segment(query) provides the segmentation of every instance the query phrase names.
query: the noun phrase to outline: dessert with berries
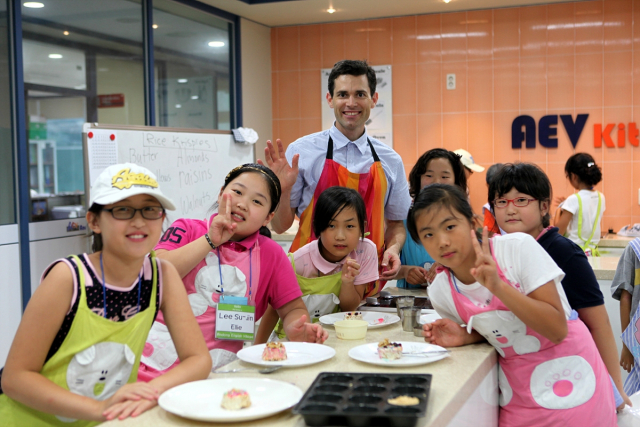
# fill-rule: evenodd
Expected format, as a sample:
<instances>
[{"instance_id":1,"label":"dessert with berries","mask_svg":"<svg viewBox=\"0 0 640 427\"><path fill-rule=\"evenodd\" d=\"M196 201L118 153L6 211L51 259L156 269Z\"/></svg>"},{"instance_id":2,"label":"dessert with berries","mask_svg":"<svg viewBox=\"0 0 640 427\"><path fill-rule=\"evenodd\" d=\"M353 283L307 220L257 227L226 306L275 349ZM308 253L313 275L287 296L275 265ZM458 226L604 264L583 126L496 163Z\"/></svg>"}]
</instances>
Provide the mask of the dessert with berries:
<instances>
[{"instance_id":1,"label":"dessert with berries","mask_svg":"<svg viewBox=\"0 0 640 427\"><path fill-rule=\"evenodd\" d=\"M377 348L378 352L379 358L383 360L394 360L402 358L402 344L394 342L390 342L386 337L384 340L379 343Z\"/></svg>"},{"instance_id":2,"label":"dessert with berries","mask_svg":"<svg viewBox=\"0 0 640 427\"><path fill-rule=\"evenodd\" d=\"M221 407L227 410L238 410L248 408L251 404L250 398L248 393L244 390L234 388L225 393L221 403Z\"/></svg>"},{"instance_id":3,"label":"dessert with berries","mask_svg":"<svg viewBox=\"0 0 640 427\"><path fill-rule=\"evenodd\" d=\"M344 319L345 320L363 320L362 312L361 312L355 311L357 312L349 312L345 314Z\"/></svg>"},{"instance_id":4,"label":"dessert with berries","mask_svg":"<svg viewBox=\"0 0 640 427\"><path fill-rule=\"evenodd\" d=\"M262 360L267 361L280 361L287 360L287 355L285 347L281 342L268 342L265 346L262 355Z\"/></svg>"}]
</instances>

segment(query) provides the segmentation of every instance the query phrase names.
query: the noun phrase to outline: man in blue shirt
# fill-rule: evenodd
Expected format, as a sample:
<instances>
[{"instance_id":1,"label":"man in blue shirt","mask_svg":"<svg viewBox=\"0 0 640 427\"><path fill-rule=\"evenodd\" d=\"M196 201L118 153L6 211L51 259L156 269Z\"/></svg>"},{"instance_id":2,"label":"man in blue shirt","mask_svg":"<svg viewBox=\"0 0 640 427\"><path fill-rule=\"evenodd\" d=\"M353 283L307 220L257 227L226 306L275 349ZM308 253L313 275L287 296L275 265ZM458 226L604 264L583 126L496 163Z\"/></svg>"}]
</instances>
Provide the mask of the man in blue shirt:
<instances>
[{"instance_id":1,"label":"man in blue shirt","mask_svg":"<svg viewBox=\"0 0 640 427\"><path fill-rule=\"evenodd\" d=\"M366 134L365 124L378 100L375 72L365 61L344 60L337 63L331 71L326 99L330 107L334 109L336 120L331 129L305 136L288 145L285 155L281 140L276 140L277 148L268 140L265 152L267 164L279 177L282 187L282 197L271 226L280 234L292 225L296 214L301 218L300 227L293 249L315 239L310 229L314 199L326 188L333 185L352 186L360 192L371 212L367 212L371 238L380 250L381 279L386 280L394 278L400 266L399 254L406 238L406 233L402 221L406 218L411 202L402 159L394 150ZM375 236L378 222L384 236ZM375 199L373 188L385 193L383 198L380 193ZM382 245L386 248L382 254Z\"/></svg>"}]
</instances>

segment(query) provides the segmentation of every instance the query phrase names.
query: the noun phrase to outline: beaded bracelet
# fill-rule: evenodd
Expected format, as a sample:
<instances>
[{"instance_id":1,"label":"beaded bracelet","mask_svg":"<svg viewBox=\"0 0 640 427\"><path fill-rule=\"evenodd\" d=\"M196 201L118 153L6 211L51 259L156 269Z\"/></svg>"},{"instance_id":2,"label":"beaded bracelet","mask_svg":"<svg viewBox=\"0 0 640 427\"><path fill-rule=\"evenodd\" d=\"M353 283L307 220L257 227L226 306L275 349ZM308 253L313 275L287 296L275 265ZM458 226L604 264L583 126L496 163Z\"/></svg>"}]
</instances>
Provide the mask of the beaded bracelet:
<instances>
[{"instance_id":1,"label":"beaded bracelet","mask_svg":"<svg viewBox=\"0 0 640 427\"><path fill-rule=\"evenodd\" d=\"M214 245L209 236L208 233L204 233L206 234L204 235L208 243L213 250L214 250L218 247L215 245Z\"/></svg>"}]
</instances>

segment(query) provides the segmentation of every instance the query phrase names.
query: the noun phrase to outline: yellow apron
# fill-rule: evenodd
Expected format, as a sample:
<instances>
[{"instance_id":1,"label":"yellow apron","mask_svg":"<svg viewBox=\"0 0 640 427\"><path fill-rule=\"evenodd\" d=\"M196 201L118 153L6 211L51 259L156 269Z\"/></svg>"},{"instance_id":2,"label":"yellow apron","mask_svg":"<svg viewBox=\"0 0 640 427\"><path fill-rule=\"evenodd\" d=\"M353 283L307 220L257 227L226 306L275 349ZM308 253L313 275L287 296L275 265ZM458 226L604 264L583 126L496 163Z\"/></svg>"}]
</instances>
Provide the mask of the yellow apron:
<instances>
[{"instance_id":1,"label":"yellow apron","mask_svg":"<svg viewBox=\"0 0 640 427\"><path fill-rule=\"evenodd\" d=\"M153 251L151 257L153 276L153 284L149 307L143 311L122 322L114 322L92 312L87 305L84 268L82 263L77 256L73 256L79 272L80 291L78 309L68 334L60 348L43 366L41 374L62 388L101 401L109 398L122 386L136 381L141 354L156 311L157 277L157 262ZM5 426L25 427L52 426L92 426L100 422L81 420L73 420L38 411L12 399L4 394L0 396L0 425Z\"/></svg>"},{"instance_id":2,"label":"yellow apron","mask_svg":"<svg viewBox=\"0 0 640 427\"><path fill-rule=\"evenodd\" d=\"M302 299L307 307L312 322L316 324L321 316L339 311L339 296L342 284L341 279L341 271L337 273L321 277L309 278L296 274L298 283L303 294ZM274 329L280 338L285 338L281 319ZM295 272L295 263L293 259L293 254L289 253L289 257Z\"/></svg>"},{"instance_id":3,"label":"yellow apron","mask_svg":"<svg viewBox=\"0 0 640 427\"><path fill-rule=\"evenodd\" d=\"M579 205L578 216L577 235L580 240L585 244L579 245L583 251L587 252L587 250L590 250L592 255L598 257L600 256L599 250L597 245L592 244L591 241L595 232L597 223L598 223L600 214L602 198L601 192L597 192L598 196L598 205L594 223L592 227L592 231L588 239L584 240L581 235L582 225L583 216L582 215L583 210L581 198L578 192L576 195Z\"/></svg>"}]
</instances>

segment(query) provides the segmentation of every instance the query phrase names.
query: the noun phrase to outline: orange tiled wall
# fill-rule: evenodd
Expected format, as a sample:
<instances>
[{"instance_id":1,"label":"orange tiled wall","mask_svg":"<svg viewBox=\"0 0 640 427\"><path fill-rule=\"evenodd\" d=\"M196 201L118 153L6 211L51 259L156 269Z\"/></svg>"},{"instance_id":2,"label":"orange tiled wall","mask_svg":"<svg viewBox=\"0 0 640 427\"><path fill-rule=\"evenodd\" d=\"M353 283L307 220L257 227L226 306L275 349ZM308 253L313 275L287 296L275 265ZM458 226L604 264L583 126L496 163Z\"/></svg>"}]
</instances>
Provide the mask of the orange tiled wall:
<instances>
[{"instance_id":1,"label":"orange tiled wall","mask_svg":"<svg viewBox=\"0 0 640 427\"><path fill-rule=\"evenodd\" d=\"M335 62L345 58L366 59L373 65L391 64L393 68L393 124L395 149L402 157L408 173L422 152L435 147L466 148L484 167L496 162L527 161L537 163L550 177L555 195L568 195L572 190L564 175L564 163L573 152L582 151L591 153L603 170L603 181L596 187L606 195L607 208L602 229L618 229L625 224L640 221L638 190L640 186L640 148L628 144L623 148L593 148L593 123L640 123L640 0L605 0L442 14L423 15L342 23L273 28L271 32L272 59L273 135L288 143L303 135L321 130L320 69L332 67ZM546 114L570 114L574 116L588 112L589 118L575 151L559 120L557 149L536 148L515 150L511 148L511 123L517 115L526 114L538 119ZM483 173L472 176L470 185L473 205L476 210L487 200ZM445 74L456 73L457 89L445 90Z\"/></svg>"}]
</instances>

